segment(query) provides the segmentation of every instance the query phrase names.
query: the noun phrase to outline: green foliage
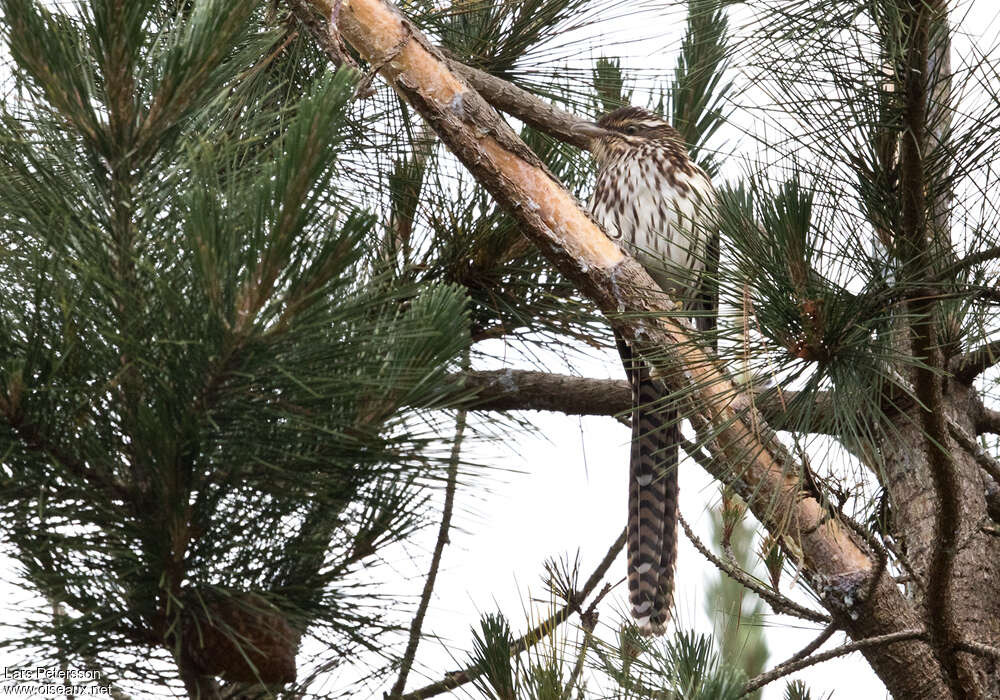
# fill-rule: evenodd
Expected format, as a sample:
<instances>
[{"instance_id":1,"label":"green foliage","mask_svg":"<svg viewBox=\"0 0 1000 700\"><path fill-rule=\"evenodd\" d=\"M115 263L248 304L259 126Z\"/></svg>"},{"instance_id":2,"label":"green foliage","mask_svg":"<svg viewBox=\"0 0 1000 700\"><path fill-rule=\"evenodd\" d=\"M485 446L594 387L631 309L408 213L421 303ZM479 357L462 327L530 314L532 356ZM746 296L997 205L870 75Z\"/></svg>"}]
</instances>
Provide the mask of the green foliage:
<instances>
[{"instance_id":1,"label":"green foliage","mask_svg":"<svg viewBox=\"0 0 1000 700\"><path fill-rule=\"evenodd\" d=\"M460 0L442 8L430 6L427 13L416 18L441 37L441 44L460 60L502 77L509 77L515 63L547 43L559 37L572 27L584 23L586 16L599 10L602 4L591 0L501 0L497 1L475 0Z\"/></svg>"},{"instance_id":2,"label":"green foliage","mask_svg":"<svg viewBox=\"0 0 1000 700\"><path fill-rule=\"evenodd\" d=\"M712 152L706 150L706 146L726 121L727 113L726 103L734 98L734 83L726 80L729 45L729 30L727 17L720 0L689 0L688 5L687 27L678 57L670 92L670 108L671 122L682 135L689 146L691 157L712 177L718 173L719 165Z\"/></svg>"},{"instance_id":3,"label":"green foliage","mask_svg":"<svg viewBox=\"0 0 1000 700\"><path fill-rule=\"evenodd\" d=\"M804 682L800 680L787 682L785 689L784 700L812 700L812 696L811 692ZM831 692L823 697L827 700L833 697L833 693Z\"/></svg>"},{"instance_id":4,"label":"green foliage","mask_svg":"<svg viewBox=\"0 0 1000 700\"><path fill-rule=\"evenodd\" d=\"M600 669L616 682L621 689L622 697L639 699L716 700L736 699L742 697L746 676L738 666L732 665L715 651L712 637L679 630L672 639L651 640L628 634L622 636L620 644L616 647L605 644L594 646Z\"/></svg>"},{"instance_id":5,"label":"green foliage","mask_svg":"<svg viewBox=\"0 0 1000 700\"><path fill-rule=\"evenodd\" d=\"M25 0L8 0L3 7L7 39L29 98L0 115L0 441L4 545L36 592L67 610L58 620L39 615L4 647L100 667L121 677L160 681L160 670L128 659L175 655L183 668L182 630L213 620L202 600L234 600L238 592L254 593L299 632L320 636L334 661L374 641L393 622L354 571L384 547L411 535L427 514L425 484L439 473L436 426L409 406L432 409L454 401L442 387L445 371L469 344L466 293L453 284L402 280L366 259L364 247L377 221L354 204L340 167L340 154L356 148L350 113L357 75L296 73L274 52L275 33L261 30L254 4L227 0L197 1L181 14L154 12L152 3L90 3L74 15L53 13ZM302 85L302 96L274 99L275 90Z\"/></svg>"},{"instance_id":6,"label":"green foliage","mask_svg":"<svg viewBox=\"0 0 1000 700\"><path fill-rule=\"evenodd\" d=\"M492 700L562 700L569 697L572 690L579 690L578 680L567 669L567 657L573 648L564 640L549 640L548 651L544 650L546 645L541 645L528 652L513 656L514 642L508 621L499 613L484 615L480 622L480 630L473 630L472 650L470 667L480 674L472 681L483 696Z\"/></svg>"},{"instance_id":7,"label":"green foliage","mask_svg":"<svg viewBox=\"0 0 1000 700\"><path fill-rule=\"evenodd\" d=\"M609 112L629 104L631 99L632 91L626 89L620 59L600 57L595 63L593 70L593 85L598 97L596 111L603 113Z\"/></svg>"},{"instance_id":8,"label":"green foliage","mask_svg":"<svg viewBox=\"0 0 1000 700\"><path fill-rule=\"evenodd\" d=\"M868 256L857 231L844 232L842 240L831 241L829 211L815 206L818 183L803 184L801 173L792 172L787 180L774 186L752 179L736 188L720 188L718 218L723 234L722 248L727 251L727 263L720 277L720 295L724 304L752 315L754 332L751 339L741 339L756 376L799 382L800 391L788 405L789 421L814 431L830 431L848 436L863 433L884 414L872 388L892 385L895 380L889 365L893 360L913 364L920 360L900 356L892 331L894 292L880 273L875 252ZM813 414L816 394L835 386L838 396L822 425Z\"/></svg>"},{"instance_id":9,"label":"green foliage","mask_svg":"<svg viewBox=\"0 0 1000 700\"><path fill-rule=\"evenodd\" d=\"M763 671L769 652L764 632L764 607L759 598L722 572L715 572L714 578L706 588L705 610L713 621L714 631L713 637L721 657L727 664L741 668L747 677L754 677ZM732 553L734 562L745 571L752 571L754 558L753 541L756 530L755 524L746 519L746 506L734 493L724 491L721 506L712 511L712 540ZM761 693L757 691L747 697L759 698Z\"/></svg>"},{"instance_id":10,"label":"green foliage","mask_svg":"<svg viewBox=\"0 0 1000 700\"><path fill-rule=\"evenodd\" d=\"M482 677L476 680L476 685L486 696L504 700L515 698L515 679L511 664L511 653L514 641L507 619L499 614L487 614L480 620L481 632L473 631L472 661L475 667L482 673Z\"/></svg>"}]
</instances>

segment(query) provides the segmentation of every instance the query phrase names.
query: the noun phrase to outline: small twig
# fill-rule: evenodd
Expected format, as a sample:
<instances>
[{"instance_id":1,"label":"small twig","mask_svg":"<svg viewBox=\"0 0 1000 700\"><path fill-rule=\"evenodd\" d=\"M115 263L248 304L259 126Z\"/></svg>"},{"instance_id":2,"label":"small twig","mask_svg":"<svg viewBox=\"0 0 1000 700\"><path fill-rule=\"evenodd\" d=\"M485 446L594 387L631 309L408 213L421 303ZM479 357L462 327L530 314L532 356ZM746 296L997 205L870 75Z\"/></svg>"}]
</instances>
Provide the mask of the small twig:
<instances>
[{"instance_id":1,"label":"small twig","mask_svg":"<svg viewBox=\"0 0 1000 700\"><path fill-rule=\"evenodd\" d=\"M550 634L575 611L579 610L581 605L591 594L624 547L626 540L626 530L623 529L617 540L612 544L604 558L580 590L570 596L566 604L547 619L520 637L511 647L512 657L527 650ZM470 682L482 674L482 670L474 666L460 671L449 673L446 678L402 696L399 700L421 700L441 694Z\"/></svg>"},{"instance_id":2,"label":"small twig","mask_svg":"<svg viewBox=\"0 0 1000 700\"><path fill-rule=\"evenodd\" d=\"M401 696L414 660L421 636L422 625L433 591L445 544L449 542L449 532L457 486L458 471L461 451L467 420L467 411L463 409L457 412L455 434L448 469L445 496L440 526L430 566L418 607L410 627L408 643L400 664L399 675L388 696L392 698Z\"/></svg>"},{"instance_id":3,"label":"small twig","mask_svg":"<svg viewBox=\"0 0 1000 700\"><path fill-rule=\"evenodd\" d=\"M816 652L826 641L830 639L839 628L836 622L831 622L808 644L785 661L783 665L797 662L808 657Z\"/></svg>"},{"instance_id":4,"label":"small twig","mask_svg":"<svg viewBox=\"0 0 1000 700\"><path fill-rule=\"evenodd\" d=\"M976 420L976 430L977 434L982 434L987 433L1000 435L1000 411L993 410L982 407L978 413Z\"/></svg>"},{"instance_id":5,"label":"small twig","mask_svg":"<svg viewBox=\"0 0 1000 700\"><path fill-rule=\"evenodd\" d=\"M758 689L780 678L791 674L808 667L856 651L872 647L916 639L925 639L927 633L923 630L907 630L864 639L842 645L834 649L807 657L788 661L777 666L771 670L753 678L744 686L743 696L748 695Z\"/></svg>"},{"instance_id":6,"label":"small twig","mask_svg":"<svg viewBox=\"0 0 1000 700\"><path fill-rule=\"evenodd\" d=\"M679 521L687 537L699 552L718 568L734 580L755 593L769 604L775 612L787 614L816 622L831 624L831 618L827 615L810 609L795 602L783 595L768 588L737 567L733 567L719 558L707 548L695 534L681 514L678 514Z\"/></svg>"}]
</instances>

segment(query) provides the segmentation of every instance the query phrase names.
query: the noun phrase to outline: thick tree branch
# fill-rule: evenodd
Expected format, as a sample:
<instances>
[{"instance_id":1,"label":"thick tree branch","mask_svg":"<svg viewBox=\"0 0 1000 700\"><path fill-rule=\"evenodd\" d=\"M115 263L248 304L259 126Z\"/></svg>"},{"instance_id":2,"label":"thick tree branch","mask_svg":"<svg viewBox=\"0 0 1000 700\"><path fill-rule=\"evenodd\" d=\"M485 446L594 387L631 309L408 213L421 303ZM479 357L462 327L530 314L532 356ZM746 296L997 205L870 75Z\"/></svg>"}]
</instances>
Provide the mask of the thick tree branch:
<instances>
[{"instance_id":1,"label":"thick tree branch","mask_svg":"<svg viewBox=\"0 0 1000 700\"><path fill-rule=\"evenodd\" d=\"M451 376L453 382L474 391L475 397L469 405L475 410L490 411L535 410L562 412L569 415L617 416L631 410L631 390L626 380L588 378L561 374L524 370L505 369L488 371L472 371Z\"/></svg>"},{"instance_id":2,"label":"thick tree branch","mask_svg":"<svg viewBox=\"0 0 1000 700\"><path fill-rule=\"evenodd\" d=\"M679 319L654 315L677 307L658 288L639 263L625 254L599 229L573 198L476 92L450 70L446 61L411 23L384 0L345 0L340 10L342 36L427 120L459 160L515 219L520 227L560 271L613 320L613 325L666 379L669 389L684 397L686 411L709 427L713 440L709 447L720 466L718 475L745 499L756 516L772 532L793 541L801 554L800 563L828 607L856 639L918 627L916 609L884 575L873 587L877 563L858 538L828 513L826 505L801 486L802 467L783 446L754 405L753 397L737 388L709 352L699 345L691 328ZM910 673L913 664L933 665L925 646L904 642L895 654L871 655L870 660L881 677L892 680L891 693L911 697L941 694L939 677ZM868 590L873 600L865 601L865 615L853 614ZM315 0L328 16L333 7Z\"/></svg>"},{"instance_id":3,"label":"thick tree branch","mask_svg":"<svg viewBox=\"0 0 1000 700\"><path fill-rule=\"evenodd\" d=\"M975 417L975 425L977 435L986 434L991 434L1000 435L1000 411L998 411L982 407Z\"/></svg>"},{"instance_id":4,"label":"thick tree branch","mask_svg":"<svg viewBox=\"0 0 1000 700\"><path fill-rule=\"evenodd\" d=\"M924 435L923 449L936 501L933 547L927 572L927 597L934 602L927 607L929 620L927 632L952 697L961 696L962 676L973 674L955 654L955 645L960 639L956 624L953 576L959 527L962 522L958 469L949 452L941 375L936 371L943 368L935 317L936 299L921 298L909 300L911 352L925 363L913 369L914 392L924 408L918 414ZM943 0L912 4L901 11L901 21L907 30L900 60L902 71L902 124L904 131L900 149L899 186L901 197L901 229L897 241L904 274L908 280L924 280L945 250L951 253L950 242L939 221L927 216L942 202L934 198L936 183L926 161L933 111L929 83L945 76L931 68L948 13Z\"/></svg>"},{"instance_id":5,"label":"thick tree branch","mask_svg":"<svg viewBox=\"0 0 1000 700\"><path fill-rule=\"evenodd\" d=\"M974 349L967 353L953 359L951 363L950 370L957 380L963 383L968 384L975 380L978 376L991 367L1000 362L1000 340L994 340Z\"/></svg>"},{"instance_id":6,"label":"thick tree branch","mask_svg":"<svg viewBox=\"0 0 1000 700\"><path fill-rule=\"evenodd\" d=\"M470 405L474 410L492 411L537 410L560 412L569 415L619 416L631 410L631 390L626 380L590 378L527 370L504 369L500 370L472 371L451 376L451 381L475 392L475 397ZM830 395L821 393L810 413L817 428L813 430L788 420L786 406L799 400L799 392L783 391L779 394L771 389L754 395L755 406L774 430L805 430L809 432L826 433L831 429L827 417L833 414Z\"/></svg>"}]
</instances>

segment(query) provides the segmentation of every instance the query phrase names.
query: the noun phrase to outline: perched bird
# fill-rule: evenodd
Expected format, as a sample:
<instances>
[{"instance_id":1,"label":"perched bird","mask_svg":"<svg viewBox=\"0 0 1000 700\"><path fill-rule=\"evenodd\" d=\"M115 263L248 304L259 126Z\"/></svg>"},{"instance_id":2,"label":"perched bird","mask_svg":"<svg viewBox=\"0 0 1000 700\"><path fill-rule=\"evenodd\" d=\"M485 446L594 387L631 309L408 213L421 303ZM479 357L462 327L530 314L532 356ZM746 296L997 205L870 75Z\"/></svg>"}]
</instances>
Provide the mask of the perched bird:
<instances>
[{"instance_id":1,"label":"perched bird","mask_svg":"<svg viewBox=\"0 0 1000 700\"><path fill-rule=\"evenodd\" d=\"M680 133L656 113L636 107L626 107L606 114L595 123L579 125L578 131L591 139L591 151L599 172L590 204L591 213L611 238L620 239L662 289L682 301L687 309L707 310L714 303L703 282L710 227L715 205L715 192L707 175L691 160ZM629 596L633 615L642 634L662 634L670 617L677 550L678 466L679 421L675 408L652 405L663 400L664 390L645 364L620 337L617 343L633 393L627 550ZM701 315L698 325L704 329L711 326L708 315Z\"/></svg>"}]
</instances>

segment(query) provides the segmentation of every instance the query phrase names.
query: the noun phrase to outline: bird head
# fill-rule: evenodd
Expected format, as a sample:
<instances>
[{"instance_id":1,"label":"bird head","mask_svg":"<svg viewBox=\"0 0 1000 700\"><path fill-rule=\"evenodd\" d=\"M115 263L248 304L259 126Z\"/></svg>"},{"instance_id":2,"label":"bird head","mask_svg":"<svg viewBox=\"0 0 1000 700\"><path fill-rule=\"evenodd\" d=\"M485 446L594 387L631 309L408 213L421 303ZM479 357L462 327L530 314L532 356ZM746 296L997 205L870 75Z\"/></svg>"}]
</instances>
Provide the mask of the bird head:
<instances>
[{"instance_id":1,"label":"bird head","mask_svg":"<svg viewBox=\"0 0 1000 700\"><path fill-rule=\"evenodd\" d=\"M590 149L598 163L630 150L639 148L646 144L658 145L673 150L684 149L683 140L679 132L670 125L664 118L653 112L642 108L629 106L615 110L604 115L596 122L586 122L575 126L574 131L590 139Z\"/></svg>"}]
</instances>

